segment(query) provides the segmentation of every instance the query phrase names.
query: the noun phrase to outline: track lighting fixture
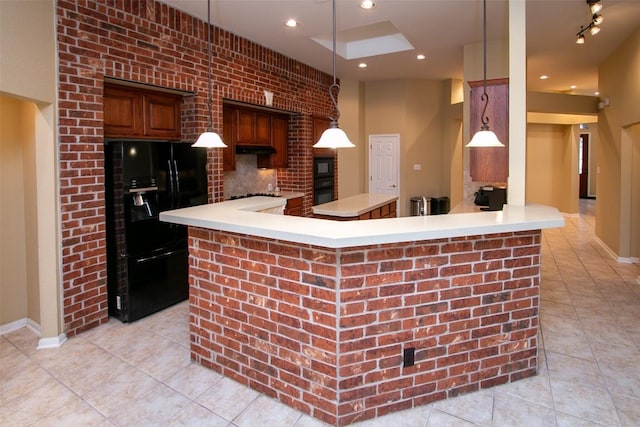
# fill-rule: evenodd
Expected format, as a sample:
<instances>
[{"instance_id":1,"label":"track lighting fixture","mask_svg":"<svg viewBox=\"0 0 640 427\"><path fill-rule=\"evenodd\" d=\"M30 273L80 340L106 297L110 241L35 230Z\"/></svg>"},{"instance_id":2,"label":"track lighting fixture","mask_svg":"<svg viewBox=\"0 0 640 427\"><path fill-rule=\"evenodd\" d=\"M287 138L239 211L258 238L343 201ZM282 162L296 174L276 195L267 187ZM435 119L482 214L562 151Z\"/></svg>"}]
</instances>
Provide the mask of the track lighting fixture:
<instances>
[{"instance_id":1,"label":"track lighting fixture","mask_svg":"<svg viewBox=\"0 0 640 427\"><path fill-rule=\"evenodd\" d=\"M577 34L576 44L585 44L585 37L584 35L588 30L591 36L595 35L599 33L601 28L600 27L604 19L599 13L602 9L602 5L601 0L586 0L589 8L589 11L592 17L590 23L586 26L581 26L580 30Z\"/></svg>"},{"instance_id":2,"label":"track lighting fixture","mask_svg":"<svg viewBox=\"0 0 640 427\"><path fill-rule=\"evenodd\" d=\"M600 1L601 0L587 0L591 14L596 14L601 11L603 6L602 5Z\"/></svg>"}]
</instances>

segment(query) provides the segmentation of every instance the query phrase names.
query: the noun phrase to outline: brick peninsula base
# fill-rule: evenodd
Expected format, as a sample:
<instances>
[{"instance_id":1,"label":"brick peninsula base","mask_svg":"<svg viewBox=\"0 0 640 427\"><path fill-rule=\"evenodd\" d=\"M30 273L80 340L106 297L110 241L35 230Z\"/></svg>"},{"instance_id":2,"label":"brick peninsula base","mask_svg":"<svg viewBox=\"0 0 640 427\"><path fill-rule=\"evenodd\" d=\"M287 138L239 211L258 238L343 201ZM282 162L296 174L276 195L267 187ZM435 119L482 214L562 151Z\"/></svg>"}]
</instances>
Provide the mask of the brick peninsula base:
<instances>
[{"instance_id":1,"label":"brick peninsula base","mask_svg":"<svg viewBox=\"0 0 640 427\"><path fill-rule=\"evenodd\" d=\"M541 230L493 234L334 249L189 226L190 268L190 321L192 358L197 362L329 424L340 426L535 375L536 371L541 237ZM414 349L413 366L408 355Z\"/></svg>"}]
</instances>

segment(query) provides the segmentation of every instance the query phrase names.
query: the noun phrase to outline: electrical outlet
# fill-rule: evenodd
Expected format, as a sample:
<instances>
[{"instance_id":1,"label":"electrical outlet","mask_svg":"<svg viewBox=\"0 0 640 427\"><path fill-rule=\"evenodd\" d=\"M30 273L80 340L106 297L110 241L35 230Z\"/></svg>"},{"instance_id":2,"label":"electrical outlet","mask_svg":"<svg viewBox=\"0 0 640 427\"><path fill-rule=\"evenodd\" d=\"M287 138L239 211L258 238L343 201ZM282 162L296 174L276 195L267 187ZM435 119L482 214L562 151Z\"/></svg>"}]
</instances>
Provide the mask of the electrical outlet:
<instances>
[{"instance_id":1,"label":"electrical outlet","mask_svg":"<svg viewBox=\"0 0 640 427\"><path fill-rule=\"evenodd\" d=\"M121 298L120 296L116 296L116 308L119 310L121 310Z\"/></svg>"},{"instance_id":2,"label":"electrical outlet","mask_svg":"<svg viewBox=\"0 0 640 427\"><path fill-rule=\"evenodd\" d=\"M409 367L414 366L415 360L415 349L414 347L404 348L404 355L403 359L404 363L403 367Z\"/></svg>"}]
</instances>

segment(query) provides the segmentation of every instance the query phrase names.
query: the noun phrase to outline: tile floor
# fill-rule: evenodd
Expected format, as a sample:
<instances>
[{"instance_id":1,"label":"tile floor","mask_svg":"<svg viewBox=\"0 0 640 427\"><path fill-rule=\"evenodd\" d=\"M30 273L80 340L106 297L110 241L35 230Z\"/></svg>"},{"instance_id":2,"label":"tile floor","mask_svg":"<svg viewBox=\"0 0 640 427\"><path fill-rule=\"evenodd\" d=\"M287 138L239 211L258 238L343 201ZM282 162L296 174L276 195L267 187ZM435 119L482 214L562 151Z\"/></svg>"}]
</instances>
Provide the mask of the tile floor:
<instances>
[{"instance_id":1,"label":"tile floor","mask_svg":"<svg viewBox=\"0 0 640 427\"><path fill-rule=\"evenodd\" d=\"M640 269L637 264L618 264L610 259L593 239L593 201L583 201L581 216L568 216L565 228L543 231L543 265L541 293L541 343L539 376L356 424L359 426L640 426ZM189 361L187 304L183 303L130 325L115 321L71 339L59 349L36 351L37 337L28 327L0 336L0 426L165 426L310 427L324 424Z\"/></svg>"}]
</instances>

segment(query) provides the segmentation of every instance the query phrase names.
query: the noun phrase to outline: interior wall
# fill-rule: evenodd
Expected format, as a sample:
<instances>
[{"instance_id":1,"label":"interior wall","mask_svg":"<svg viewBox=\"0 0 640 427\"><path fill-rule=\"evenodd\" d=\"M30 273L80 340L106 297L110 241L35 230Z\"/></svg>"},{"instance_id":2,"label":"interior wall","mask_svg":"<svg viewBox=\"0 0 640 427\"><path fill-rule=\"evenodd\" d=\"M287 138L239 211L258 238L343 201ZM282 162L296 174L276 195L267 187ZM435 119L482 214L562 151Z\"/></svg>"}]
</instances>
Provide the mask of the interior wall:
<instances>
[{"instance_id":1,"label":"interior wall","mask_svg":"<svg viewBox=\"0 0 640 427\"><path fill-rule=\"evenodd\" d=\"M364 122L364 83L353 80L340 80L341 89L339 97L340 117L339 126L357 147L338 150L338 168L339 184L338 191L339 197L343 198L366 192L368 182L366 178L368 174L368 138L365 133Z\"/></svg>"},{"instance_id":2,"label":"interior wall","mask_svg":"<svg viewBox=\"0 0 640 427\"><path fill-rule=\"evenodd\" d=\"M640 93L640 27L628 38L599 66L599 86L600 98L610 100L609 106L600 110L598 117L598 129L599 137L597 151L599 173L597 177L598 201L596 205L596 236L619 257L630 257L628 241L631 235L630 226L632 221L639 222L640 218L631 218L628 209L628 192L622 193L623 189L631 184L623 181L631 178L622 174L622 163L627 160L622 155L622 146L623 128L640 123L640 109L638 105Z\"/></svg>"},{"instance_id":3,"label":"interior wall","mask_svg":"<svg viewBox=\"0 0 640 427\"><path fill-rule=\"evenodd\" d=\"M3 152L1 158L3 194L0 201L2 221L2 244L10 243L9 252L2 246L2 280L0 287L2 294L0 324L25 318L39 324L41 336L38 346L57 346L64 338L60 303L59 258L60 247L57 196L57 156L56 133L57 125L55 104L57 86L55 14L56 2L49 0L17 1L0 1L0 89L2 146L8 141L6 134L18 135L22 149L22 172L13 174L10 181L6 181L4 171L8 161ZM23 280L6 280L7 264ZM5 184L13 191L22 186L21 196L8 197ZM17 238L6 238L12 234L19 234ZM5 228L7 223L13 224L10 229ZM22 202L23 211L17 209ZM10 167L17 166L12 162Z\"/></svg>"},{"instance_id":4,"label":"interior wall","mask_svg":"<svg viewBox=\"0 0 640 427\"><path fill-rule=\"evenodd\" d=\"M27 229L28 221L26 215L27 206L25 202L27 186L24 179L25 173L25 155L24 148L25 142L33 138L33 130L28 127L34 112L29 103L5 96L0 95L0 207L0 272L0 325L5 325L29 317L29 296L30 290L27 284Z\"/></svg>"},{"instance_id":5,"label":"interior wall","mask_svg":"<svg viewBox=\"0 0 640 427\"><path fill-rule=\"evenodd\" d=\"M436 197L448 196L449 188L444 188L442 176L449 173L449 166L443 159L444 146L442 106L450 99L450 94L446 90L448 84L440 81L424 80L392 80L365 83L365 134L400 134L400 181L399 216L409 215L409 201L411 197L419 196Z\"/></svg>"},{"instance_id":6,"label":"interior wall","mask_svg":"<svg viewBox=\"0 0 640 427\"><path fill-rule=\"evenodd\" d=\"M575 186L575 180L571 175L577 175L577 154L574 149L575 145L572 135L571 126L565 125L539 124L529 124L527 128L526 197L526 203L537 203L555 207L563 213L577 213L578 195Z\"/></svg>"},{"instance_id":7,"label":"interior wall","mask_svg":"<svg viewBox=\"0 0 640 427\"><path fill-rule=\"evenodd\" d=\"M640 123L632 126L629 130L631 137L632 154L631 183L631 229L630 256L636 260L640 259Z\"/></svg>"}]
</instances>

